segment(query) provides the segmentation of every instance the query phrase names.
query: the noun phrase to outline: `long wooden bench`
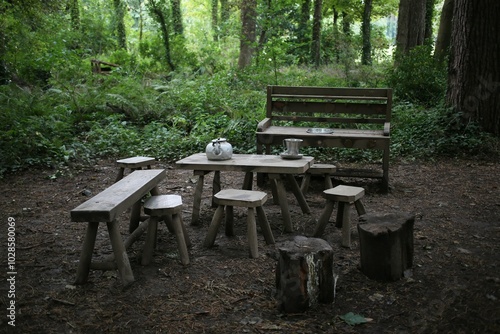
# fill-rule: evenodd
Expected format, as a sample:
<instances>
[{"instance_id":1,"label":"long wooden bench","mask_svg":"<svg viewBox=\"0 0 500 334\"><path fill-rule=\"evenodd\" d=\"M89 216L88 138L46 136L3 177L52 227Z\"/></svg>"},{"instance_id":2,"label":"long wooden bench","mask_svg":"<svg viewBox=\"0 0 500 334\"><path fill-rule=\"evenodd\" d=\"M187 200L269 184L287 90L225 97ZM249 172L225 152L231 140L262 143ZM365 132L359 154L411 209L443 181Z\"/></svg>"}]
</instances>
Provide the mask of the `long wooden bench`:
<instances>
[{"instance_id":1,"label":"long wooden bench","mask_svg":"<svg viewBox=\"0 0 500 334\"><path fill-rule=\"evenodd\" d=\"M88 226L82 248L75 284L82 284L87 281L91 263L99 222L106 222L116 264L122 280L123 285L127 285L133 282L134 278L116 219L120 214L140 201L142 197L157 187L158 183L166 177L166 173L164 169L151 169L147 170L139 170L135 171L77 207L70 212L72 222L88 222Z\"/></svg>"},{"instance_id":2,"label":"long wooden bench","mask_svg":"<svg viewBox=\"0 0 500 334\"><path fill-rule=\"evenodd\" d=\"M303 146L328 147L383 150L382 170L364 169L349 169L339 167L333 175L339 176L381 178L382 190L387 192L389 181L389 164L390 126L392 102L392 89L372 88L341 88L319 87L267 86L266 118L259 122L256 133L258 154L271 153L271 146L283 146L283 140L287 138L298 138L303 140Z\"/></svg>"}]
</instances>

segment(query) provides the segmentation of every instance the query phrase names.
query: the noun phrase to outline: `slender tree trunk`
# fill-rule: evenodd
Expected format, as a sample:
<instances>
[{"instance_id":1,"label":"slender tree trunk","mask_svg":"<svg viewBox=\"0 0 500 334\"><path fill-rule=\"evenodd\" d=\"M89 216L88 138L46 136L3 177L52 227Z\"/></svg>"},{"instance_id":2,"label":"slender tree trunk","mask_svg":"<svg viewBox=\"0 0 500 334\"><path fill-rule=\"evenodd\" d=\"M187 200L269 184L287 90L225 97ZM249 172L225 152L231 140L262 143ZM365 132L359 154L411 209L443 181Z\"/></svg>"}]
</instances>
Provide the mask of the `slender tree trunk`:
<instances>
[{"instance_id":1,"label":"slender tree trunk","mask_svg":"<svg viewBox=\"0 0 500 334\"><path fill-rule=\"evenodd\" d=\"M228 32L228 23L230 16L230 8L228 0L220 0L220 24L221 36L223 37L227 36Z\"/></svg>"},{"instance_id":2,"label":"slender tree trunk","mask_svg":"<svg viewBox=\"0 0 500 334\"><path fill-rule=\"evenodd\" d=\"M219 37L219 31L218 12L218 0L211 0L211 18L213 37L214 41L218 41Z\"/></svg>"},{"instance_id":3,"label":"slender tree trunk","mask_svg":"<svg viewBox=\"0 0 500 334\"><path fill-rule=\"evenodd\" d=\"M171 0L172 13L173 29L174 33L177 35L182 36L183 34L183 28L182 17L180 0Z\"/></svg>"},{"instance_id":4,"label":"slender tree trunk","mask_svg":"<svg viewBox=\"0 0 500 334\"><path fill-rule=\"evenodd\" d=\"M298 54L300 58L300 63L308 63L307 54L310 49L310 43L311 37L309 33L310 22L311 4L311 0L302 0L297 30L297 41L299 51Z\"/></svg>"},{"instance_id":5,"label":"slender tree trunk","mask_svg":"<svg viewBox=\"0 0 500 334\"><path fill-rule=\"evenodd\" d=\"M70 0L68 4L69 4L70 15L72 28L75 32L80 30L80 17L79 0Z\"/></svg>"},{"instance_id":6,"label":"slender tree trunk","mask_svg":"<svg viewBox=\"0 0 500 334\"><path fill-rule=\"evenodd\" d=\"M455 0L453 16L450 59L449 66L448 89L446 99L447 104L456 111L462 113L463 121L467 123L471 120L478 121L484 130L500 137L500 63L498 57L500 53L500 21L498 17L500 10L500 1L494 0L471 1L467 0Z\"/></svg>"},{"instance_id":7,"label":"slender tree trunk","mask_svg":"<svg viewBox=\"0 0 500 334\"><path fill-rule=\"evenodd\" d=\"M362 27L362 65L372 65L371 50L371 18L372 4L372 0L364 0L364 7Z\"/></svg>"},{"instance_id":8,"label":"slender tree trunk","mask_svg":"<svg viewBox=\"0 0 500 334\"><path fill-rule=\"evenodd\" d=\"M425 36L425 28L426 0L401 0L399 6L398 19L398 23L396 41L397 54L402 55L407 54L414 46L423 45Z\"/></svg>"},{"instance_id":9,"label":"slender tree trunk","mask_svg":"<svg viewBox=\"0 0 500 334\"><path fill-rule=\"evenodd\" d=\"M163 39L166 56L166 60L171 70L175 70L175 66L173 63L171 56L170 44L169 31L165 14L158 5L155 1L150 1L149 4L151 11L159 24Z\"/></svg>"},{"instance_id":10,"label":"slender tree trunk","mask_svg":"<svg viewBox=\"0 0 500 334\"><path fill-rule=\"evenodd\" d=\"M434 4L435 0L426 0L426 6L425 23L424 42L429 45L433 44L432 43L433 27L434 7Z\"/></svg>"},{"instance_id":11,"label":"slender tree trunk","mask_svg":"<svg viewBox=\"0 0 500 334\"><path fill-rule=\"evenodd\" d=\"M314 0L314 10L313 19L312 34L311 53L313 62L315 67L319 67L320 61L321 39L321 31L322 9L322 0Z\"/></svg>"},{"instance_id":12,"label":"slender tree trunk","mask_svg":"<svg viewBox=\"0 0 500 334\"><path fill-rule=\"evenodd\" d=\"M240 51L238 63L238 67L242 69L250 65L254 51L255 47L256 35L256 12L257 0L242 0L241 11L242 32L240 39Z\"/></svg>"},{"instance_id":13,"label":"slender tree trunk","mask_svg":"<svg viewBox=\"0 0 500 334\"><path fill-rule=\"evenodd\" d=\"M440 18L440 22L435 47L434 55L437 60L443 60L445 56L449 53L450 42L451 38L454 0L445 0L442 10Z\"/></svg>"},{"instance_id":14,"label":"slender tree trunk","mask_svg":"<svg viewBox=\"0 0 500 334\"><path fill-rule=\"evenodd\" d=\"M116 27L116 32L118 43L118 47L126 50L127 48L126 30L125 25L124 19L125 13L125 7L121 0L114 0L115 13Z\"/></svg>"}]
</instances>

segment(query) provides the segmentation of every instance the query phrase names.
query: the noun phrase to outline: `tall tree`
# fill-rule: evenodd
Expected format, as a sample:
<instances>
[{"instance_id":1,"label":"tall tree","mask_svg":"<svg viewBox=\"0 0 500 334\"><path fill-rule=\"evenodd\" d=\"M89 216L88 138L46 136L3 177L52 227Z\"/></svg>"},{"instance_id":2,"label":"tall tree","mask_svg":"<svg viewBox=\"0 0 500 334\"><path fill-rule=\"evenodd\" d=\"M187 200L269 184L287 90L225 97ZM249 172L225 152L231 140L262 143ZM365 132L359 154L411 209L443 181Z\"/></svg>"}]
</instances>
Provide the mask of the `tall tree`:
<instances>
[{"instance_id":1,"label":"tall tree","mask_svg":"<svg viewBox=\"0 0 500 334\"><path fill-rule=\"evenodd\" d=\"M302 63L309 62L306 55L310 47L310 37L311 39L310 30L311 0L301 0L300 10L300 14L298 18L297 33L297 45L301 52L299 52L300 62Z\"/></svg>"},{"instance_id":2,"label":"tall tree","mask_svg":"<svg viewBox=\"0 0 500 334\"><path fill-rule=\"evenodd\" d=\"M436 59L441 60L448 54L450 44L452 27L453 9L454 4L454 0L445 0L442 10L440 18L439 28L436 40L435 46L434 55Z\"/></svg>"},{"instance_id":3,"label":"tall tree","mask_svg":"<svg viewBox=\"0 0 500 334\"><path fill-rule=\"evenodd\" d=\"M211 22L213 37L214 41L217 41L219 37L219 28L218 9L218 0L211 0Z\"/></svg>"},{"instance_id":4,"label":"tall tree","mask_svg":"<svg viewBox=\"0 0 500 334\"><path fill-rule=\"evenodd\" d=\"M425 19L425 26L424 37L425 43L432 43L433 31L433 26L434 8L434 4L435 0L426 0L426 7L425 12L426 10Z\"/></svg>"},{"instance_id":5,"label":"tall tree","mask_svg":"<svg viewBox=\"0 0 500 334\"><path fill-rule=\"evenodd\" d=\"M372 4L372 0L364 0L364 7L362 25L362 61L361 59L363 65L372 65L371 52L371 20Z\"/></svg>"},{"instance_id":6,"label":"tall tree","mask_svg":"<svg viewBox=\"0 0 500 334\"><path fill-rule=\"evenodd\" d=\"M407 54L409 50L418 45L423 45L425 37L425 26L426 4L426 0L401 0L399 5L397 34L396 39L396 52L400 55Z\"/></svg>"},{"instance_id":7,"label":"tall tree","mask_svg":"<svg viewBox=\"0 0 500 334\"><path fill-rule=\"evenodd\" d=\"M312 32L311 51L312 59L315 66L318 67L320 63L320 59L321 37L321 31L322 9L322 0L314 0L314 10L313 19Z\"/></svg>"},{"instance_id":8,"label":"tall tree","mask_svg":"<svg viewBox=\"0 0 500 334\"><path fill-rule=\"evenodd\" d=\"M462 115L464 123L474 119L488 132L500 136L500 62L498 61L500 53L500 21L497 16L500 11L500 0L483 0L479 1L461 0L455 0L453 14L450 60L449 66L448 89L446 99L447 104Z\"/></svg>"},{"instance_id":9,"label":"tall tree","mask_svg":"<svg viewBox=\"0 0 500 334\"><path fill-rule=\"evenodd\" d=\"M182 36L183 34L183 26L180 0L171 0L172 15L173 29L174 33L177 35Z\"/></svg>"},{"instance_id":10,"label":"tall tree","mask_svg":"<svg viewBox=\"0 0 500 334\"><path fill-rule=\"evenodd\" d=\"M75 32L80 30L80 17L79 0L70 0L68 3L69 10L70 14L72 28Z\"/></svg>"},{"instance_id":11,"label":"tall tree","mask_svg":"<svg viewBox=\"0 0 500 334\"><path fill-rule=\"evenodd\" d=\"M124 18L125 18L125 7L124 3L120 0L113 0L114 7L115 11L115 27L117 40L119 48L127 50L126 30Z\"/></svg>"},{"instance_id":12,"label":"tall tree","mask_svg":"<svg viewBox=\"0 0 500 334\"><path fill-rule=\"evenodd\" d=\"M150 0L148 3L148 8L152 16L159 25L162 36L163 41L165 50L165 55L167 63L171 70L175 70L175 66L172 60L171 53L169 30L170 31L168 24L168 13L162 2L157 0Z\"/></svg>"},{"instance_id":13,"label":"tall tree","mask_svg":"<svg viewBox=\"0 0 500 334\"><path fill-rule=\"evenodd\" d=\"M240 39L240 50L238 63L238 67L242 69L250 65L254 51L255 47L256 35L256 14L257 0L241 0L241 17L242 27Z\"/></svg>"}]
</instances>

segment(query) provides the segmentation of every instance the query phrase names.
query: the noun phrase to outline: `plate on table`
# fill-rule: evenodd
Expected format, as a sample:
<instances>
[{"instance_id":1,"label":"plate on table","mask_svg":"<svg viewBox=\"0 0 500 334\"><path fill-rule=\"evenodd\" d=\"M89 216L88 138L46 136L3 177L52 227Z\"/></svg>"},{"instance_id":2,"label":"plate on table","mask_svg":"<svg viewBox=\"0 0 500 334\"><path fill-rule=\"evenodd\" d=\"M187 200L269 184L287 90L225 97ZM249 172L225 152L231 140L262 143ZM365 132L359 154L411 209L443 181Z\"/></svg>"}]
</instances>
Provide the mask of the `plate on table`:
<instances>
[{"instance_id":1,"label":"plate on table","mask_svg":"<svg viewBox=\"0 0 500 334\"><path fill-rule=\"evenodd\" d=\"M280 154L281 158L286 159L292 159L290 160L301 159L303 156L303 154L299 154L295 155L289 154L285 152Z\"/></svg>"},{"instance_id":2,"label":"plate on table","mask_svg":"<svg viewBox=\"0 0 500 334\"><path fill-rule=\"evenodd\" d=\"M318 134L330 134L334 132L334 130L329 128L309 128L307 131L307 133Z\"/></svg>"}]
</instances>

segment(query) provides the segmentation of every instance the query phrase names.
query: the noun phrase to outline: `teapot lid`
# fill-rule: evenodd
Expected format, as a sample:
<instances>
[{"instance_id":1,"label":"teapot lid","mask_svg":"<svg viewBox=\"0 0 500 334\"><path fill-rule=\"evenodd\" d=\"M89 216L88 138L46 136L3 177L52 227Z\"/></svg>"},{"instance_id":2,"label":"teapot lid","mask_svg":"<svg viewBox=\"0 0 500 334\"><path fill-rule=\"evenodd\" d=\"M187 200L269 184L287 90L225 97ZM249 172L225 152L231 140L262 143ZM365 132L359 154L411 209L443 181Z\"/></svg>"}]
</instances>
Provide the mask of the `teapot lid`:
<instances>
[{"instance_id":1,"label":"teapot lid","mask_svg":"<svg viewBox=\"0 0 500 334\"><path fill-rule=\"evenodd\" d=\"M214 139L213 138L212 143L222 142L226 142L226 138L216 138L218 139Z\"/></svg>"}]
</instances>

